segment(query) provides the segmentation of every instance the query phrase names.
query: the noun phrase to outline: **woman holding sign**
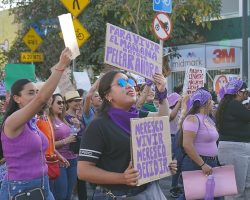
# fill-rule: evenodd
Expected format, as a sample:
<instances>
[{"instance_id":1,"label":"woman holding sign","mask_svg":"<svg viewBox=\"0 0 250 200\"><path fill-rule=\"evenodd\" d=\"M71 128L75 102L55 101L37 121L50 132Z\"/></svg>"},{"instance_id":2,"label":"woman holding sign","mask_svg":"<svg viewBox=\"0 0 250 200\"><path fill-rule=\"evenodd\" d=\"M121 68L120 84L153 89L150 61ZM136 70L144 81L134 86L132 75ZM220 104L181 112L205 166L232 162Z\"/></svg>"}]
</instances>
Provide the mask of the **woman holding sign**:
<instances>
[{"instance_id":1,"label":"woman holding sign","mask_svg":"<svg viewBox=\"0 0 250 200\"><path fill-rule=\"evenodd\" d=\"M103 101L99 115L88 127L83 137L79 154L78 169L78 178L98 185L92 199L112 199L121 197L132 200L161 200L166 199L159 187L158 182L155 182L136 187L139 177L138 171L134 169L131 162L130 141L130 118L135 118L151 116L161 116L168 115L168 103L166 99L167 94L165 86L165 78L160 74L154 74L154 81L158 89L157 94L160 101L159 113L139 112L135 109L134 105L136 101L135 82L120 71L110 71L101 78L99 86L99 94ZM169 167L173 172L176 171L176 163L172 162Z\"/></svg>"}]
</instances>

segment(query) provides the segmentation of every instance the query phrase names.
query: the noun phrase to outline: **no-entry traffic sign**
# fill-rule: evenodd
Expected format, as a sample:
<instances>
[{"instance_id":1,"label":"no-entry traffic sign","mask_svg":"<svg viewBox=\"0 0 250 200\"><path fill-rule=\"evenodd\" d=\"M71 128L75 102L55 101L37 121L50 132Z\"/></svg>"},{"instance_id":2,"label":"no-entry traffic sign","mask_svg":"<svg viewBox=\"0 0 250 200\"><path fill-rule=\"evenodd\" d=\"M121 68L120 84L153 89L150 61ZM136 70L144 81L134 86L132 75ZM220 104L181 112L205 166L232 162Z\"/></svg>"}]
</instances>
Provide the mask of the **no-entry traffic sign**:
<instances>
[{"instance_id":1,"label":"no-entry traffic sign","mask_svg":"<svg viewBox=\"0 0 250 200\"><path fill-rule=\"evenodd\" d=\"M161 40L165 40L169 39L170 36L172 31L172 23L168 15L164 13L158 13L154 16L153 23L153 29L157 37Z\"/></svg>"}]
</instances>

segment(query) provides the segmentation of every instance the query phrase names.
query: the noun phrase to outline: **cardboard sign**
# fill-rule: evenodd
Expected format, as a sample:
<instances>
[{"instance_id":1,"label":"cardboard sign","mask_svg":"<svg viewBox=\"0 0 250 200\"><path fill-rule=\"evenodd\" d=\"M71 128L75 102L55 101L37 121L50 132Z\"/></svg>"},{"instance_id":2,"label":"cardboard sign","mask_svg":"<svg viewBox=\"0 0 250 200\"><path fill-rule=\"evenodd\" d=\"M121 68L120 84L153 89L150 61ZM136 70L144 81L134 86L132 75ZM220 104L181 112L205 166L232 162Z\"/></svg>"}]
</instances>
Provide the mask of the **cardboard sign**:
<instances>
[{"instance_id":1,"label":"cardboard sign","mask_svg":"<svg viewBox=\"0 0 250 200\"><path fill-rule=\"evenodd\" d=\"M125 70L132 72L147 78L153 81L153 75L156 73L162 73L162 49L160 45L147 39L136 34L125 30L111 24L107 24L106 35L105 55L104 62L108 64L119 68Z\"/></svg>"},{"instance_id":2,"label":"cardboard sign","mask_svg":"<svg viewBox=\"0 0 250 200\"><path fill-rule=\"evenodd\" d=\"M60 24L61 30L62 30L64 42L66 47L67 47L71 50L72 54L72 59L74 59L78 56L80 55L80 51L79 51L77 39L75 34L75 30L73 24L72 18L70 13L66 14L65 14L58 16Z\"/></svg>"},{"instance_id":3,"label":"cardboard sign","mask_svg":"<svg viewBox=\"0 0 250 200\"><path fill-rule=\"evenodd\" d=\"M195 67L191 66L186 69L184 82L183 91L184 94L191 94L197 90L199 88L204 87L204 85L206 81L206 69L201 67Z\"/></svg>"},{"instance_id":4,"label":"cardboard sign","mask_svg":"<svg viewBox=\"0 0 250 200\"><path fill-rule=\"evenodd\" d=\"M169 117L165 116L166 117L150 117L138 119L131 119L131 147L132 159L134 168L138 170L140 177L138 182L138 186L156 180L166 177L171 175L168 165L172 161L171 144L171 140L169 126Z\"/></svg>"}]
</instances>

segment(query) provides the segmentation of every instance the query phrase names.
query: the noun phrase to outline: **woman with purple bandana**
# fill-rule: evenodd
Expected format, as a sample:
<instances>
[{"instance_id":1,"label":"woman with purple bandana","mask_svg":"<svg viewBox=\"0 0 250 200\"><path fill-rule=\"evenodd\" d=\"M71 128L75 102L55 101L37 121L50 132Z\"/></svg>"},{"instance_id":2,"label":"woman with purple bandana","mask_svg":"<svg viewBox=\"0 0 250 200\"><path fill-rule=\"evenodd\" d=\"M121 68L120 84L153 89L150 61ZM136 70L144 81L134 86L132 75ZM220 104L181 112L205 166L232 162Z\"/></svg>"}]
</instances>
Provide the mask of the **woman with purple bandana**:
<instances>
[{"instance_id":1,"label":"woman with purple bandana","mask_svg":"<svg viewBox=\"0 0 250 200\"><path fill-rule=\"evenodd\" d=\"M183 159L182 166L182 171L202 170L205 175L208 175L212 173L212 168L217 166L217 161L218 149L216 143L219 137L217 130L213 121L209 116L212 109L213 103L211 95L209 92L203 89L199 89L193 93L187 102L187 110L189 110L184 120L181 124L181 143L184 149L186 154ZM177 200L185 199L185 195L181 195ZM214 198L219 200L220 198Z\"/></svg>"},{"instance_id":2,"label":"woman with purple bandana","mask_svg":"<svg viewBox=\"0 0 250 200\"><path fill-rule=\"evenodd\" d=\"M247 85L241 80L233 80L228 83L225 87L222 96L223 97L219 105L216 115L216 126L218 131L220 135L220 140L218 148L220 153L218 154L219 160L222 165L229 164L235 165L234 166L236 177L236 181L239 194L234 196L226 197L224 199L250 199L250 111L241 103L248 98L249 93L247 89Z\"/></svg>"},{"instance_id":3,"label":"woman with purple bandana","mask_svg":"<svg viewBox=\"0 0 250 200\"><path fill-rule=\"evenodd\" d=\"M109 71L101 78L99 86L99 95L104 100L98 117L92 121L87 128L83 138L79 154L78 169L78 176L79 178L98 185L93 196L92 200L110 200L114 199L145 200L164 200L166 199L159 186L158 182L154 182L136 187L139 176L139 173L133 167L131 162L130 141L130 118L135 118L151 116L159 116L168 115L168 103L166 99L167 95L165 85L165 78L159 74L154 75L155 84L158 89L157 94L160 100L159 112L151 113L140 111L139 113L134 106L136 99L135 84L133 80L128 78L125 74L119 71ZM174 162L169 164L172 171L176 171L176 163Z\"/></svg>"},{"instance_id":4,"label":"woman with purple bandana","mask_svg":"<svg viewBox=\"0 0 250 200\"><path fill-rule=\"evenodd\" d=\"M11 87L11 92L10 101L5 114L3 124L1 128L1 139L3 152L8 171L8 174L2 185L0 192L0 200L6 200L11 199L18 194L37 188L44 188L46 200L55 200L49 188L49 183L47 174L48 172L48 168L46 164L45 153L48 146L48 141L45 135L40 131L36 125L36 119L34 118L35 114L39 112L49 99L54 91L64 71L68 66L71 60L70 57L72 55L68 47L61 52L60 60L52 69L52 73L47 81L38 93L36 87L30 80L24 79L17 80Z\"/></svg>"}]
</instances>

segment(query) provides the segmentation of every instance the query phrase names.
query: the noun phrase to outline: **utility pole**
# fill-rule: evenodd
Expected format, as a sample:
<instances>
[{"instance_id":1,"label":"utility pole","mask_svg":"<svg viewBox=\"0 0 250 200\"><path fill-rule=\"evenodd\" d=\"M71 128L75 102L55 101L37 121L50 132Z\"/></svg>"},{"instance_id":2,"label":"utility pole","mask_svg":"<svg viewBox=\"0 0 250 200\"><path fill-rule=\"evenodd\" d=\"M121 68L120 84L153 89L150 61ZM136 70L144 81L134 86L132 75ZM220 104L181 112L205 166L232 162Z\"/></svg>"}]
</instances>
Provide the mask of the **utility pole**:
<instances>
[{"instance_id":1,"label":"utility pole","mask_svg":"<svg viewBox=\"0 0 250 200\"><path fill-rule=\"evenodd\" d=\"M249 72L248 67L248 0L242 0L242 77L243 81L244 81L248 84L248 88L250 85L249 77L248 70Z\"/></svg>"}]
</instances>

